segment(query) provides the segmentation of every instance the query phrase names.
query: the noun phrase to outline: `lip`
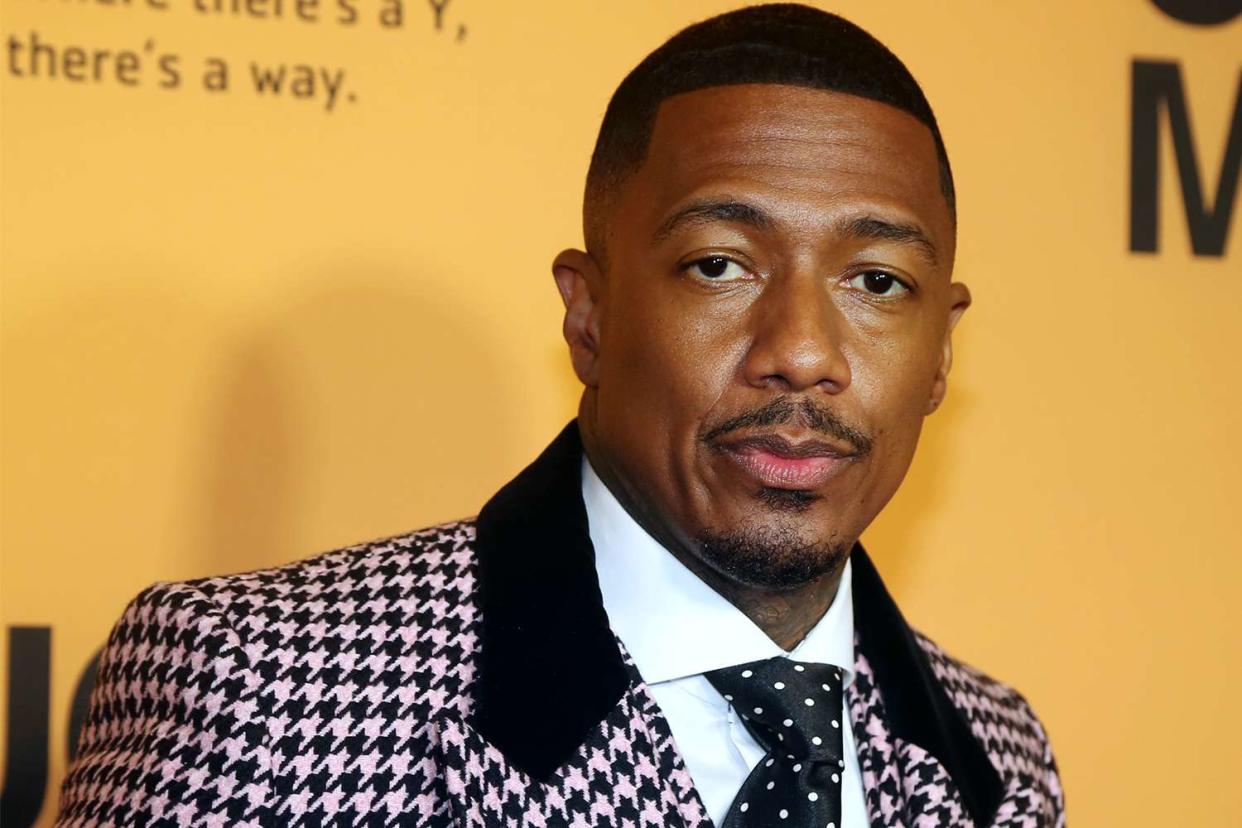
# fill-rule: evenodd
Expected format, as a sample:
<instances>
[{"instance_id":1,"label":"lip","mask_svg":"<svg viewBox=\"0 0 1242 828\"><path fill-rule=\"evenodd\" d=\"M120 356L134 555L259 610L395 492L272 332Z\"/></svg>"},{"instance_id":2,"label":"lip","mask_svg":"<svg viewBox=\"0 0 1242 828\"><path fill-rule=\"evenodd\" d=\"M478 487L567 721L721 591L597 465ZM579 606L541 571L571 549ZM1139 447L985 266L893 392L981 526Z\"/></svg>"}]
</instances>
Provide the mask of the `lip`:
<instances>
[{"instance_id":1,"label":"lip","mask_svg":"<svg viewBox=\"0 0 1242 828\"><path fill-rule=\"evenodd\" d=\"M795 440L778 433L751 434L725 442L719 448L745 473L764 487L807 492L822 487L854 459L854 452L841 446L817 439Z\"/></svg>"}]
</instances>

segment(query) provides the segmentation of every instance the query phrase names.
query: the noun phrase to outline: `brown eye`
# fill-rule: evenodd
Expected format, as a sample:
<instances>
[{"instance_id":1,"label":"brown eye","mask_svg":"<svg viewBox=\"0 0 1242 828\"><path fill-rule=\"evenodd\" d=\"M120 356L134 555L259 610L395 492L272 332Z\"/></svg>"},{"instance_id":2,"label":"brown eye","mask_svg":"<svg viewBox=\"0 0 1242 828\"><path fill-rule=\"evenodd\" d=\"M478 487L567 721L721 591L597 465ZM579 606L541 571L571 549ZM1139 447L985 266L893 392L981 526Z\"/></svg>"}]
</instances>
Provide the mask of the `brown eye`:
<instances>
[{"instance_id":1,"label":"brown eye","mask_svg":"<svg viewBox=\"0 0 1242 828\"><path fill-rule=\"evenodd\" d=\"M851 286L875 296L892 297L908 292L908 288L895 277L882 271L869 271L854 277L850 282Z\"/></svg>"},{"instance_id":2,"label":"brown eye","mask_svg":"<svg viewBox=\"0 0 1242 828\"><path fill-rule=\"evenodd\" d=\"M747 275L745 269L738 263L724 256L710 256L695 261L686 266L687 270L709 281L731 281Z\"/></svg>"}]
</instances>

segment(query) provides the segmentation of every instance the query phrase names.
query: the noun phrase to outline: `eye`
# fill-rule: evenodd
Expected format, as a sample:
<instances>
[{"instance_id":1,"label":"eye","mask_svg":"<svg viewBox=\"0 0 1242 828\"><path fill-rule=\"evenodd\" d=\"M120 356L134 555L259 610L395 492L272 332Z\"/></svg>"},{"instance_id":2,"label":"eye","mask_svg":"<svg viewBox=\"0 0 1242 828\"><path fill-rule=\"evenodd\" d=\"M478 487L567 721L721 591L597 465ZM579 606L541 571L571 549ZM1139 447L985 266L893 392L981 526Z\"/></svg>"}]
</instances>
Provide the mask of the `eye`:
<instances>
[{"instance_id":1,"label":"eye","mask_svg":"<svg viewBox=\"0 0 1242 828\"><path fill-rule=\"evenodd\" d=\"M747 271L743 266L729 258L724 256L709 256L691 262L684 266L684 269L704 279L711 281L731 281L747 276Z\"/></svg>"},{"instance_id":2,"label":"eye","mask_svg":"<svg viewBox=\"0 0 1242 828\"><path fill-rule=\"evenodd\" d=\"M864 291L873 296L891 298L908 292L909 288L894 276L882 271L867 271L852 278L849 282L850 286L856 289Z\"/></svg>"}]
</instances>

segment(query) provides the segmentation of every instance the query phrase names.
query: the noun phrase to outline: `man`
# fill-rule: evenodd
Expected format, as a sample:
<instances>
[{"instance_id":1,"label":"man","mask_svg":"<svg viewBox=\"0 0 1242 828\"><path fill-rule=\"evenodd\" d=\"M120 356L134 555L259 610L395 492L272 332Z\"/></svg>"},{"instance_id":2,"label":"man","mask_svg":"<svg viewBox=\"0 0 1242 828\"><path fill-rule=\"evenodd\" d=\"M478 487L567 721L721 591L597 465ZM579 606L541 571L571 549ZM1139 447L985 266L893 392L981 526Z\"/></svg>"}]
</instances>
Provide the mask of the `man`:
<instances>
[{"instance_id":1,"label":"man","mask_svg":"<svg viewBox=\"0 0 1242 828\"><path fill-rule=\"evenodd\" d=\"M1058 774L1042 727L1018 693L955 661L907 626L856 540L901 483L924 418L942 402L951 361L950 332L970 302L966 286L951 282L955 237L953 179L932 111L906 68L878 42L845 20L801 6L778 5L732 12L686 29L644 60L619 87L606 113L587 178L584 249L561 252L553 264L573 366L585 386L579 415L535 462L484 506L478 518L359 546L269 571L151 587L130 606L111 637L76 762L65 783L60 824L224 825L923 826L1055 826L1065 822Z\"/></svg>"}]
</instances>

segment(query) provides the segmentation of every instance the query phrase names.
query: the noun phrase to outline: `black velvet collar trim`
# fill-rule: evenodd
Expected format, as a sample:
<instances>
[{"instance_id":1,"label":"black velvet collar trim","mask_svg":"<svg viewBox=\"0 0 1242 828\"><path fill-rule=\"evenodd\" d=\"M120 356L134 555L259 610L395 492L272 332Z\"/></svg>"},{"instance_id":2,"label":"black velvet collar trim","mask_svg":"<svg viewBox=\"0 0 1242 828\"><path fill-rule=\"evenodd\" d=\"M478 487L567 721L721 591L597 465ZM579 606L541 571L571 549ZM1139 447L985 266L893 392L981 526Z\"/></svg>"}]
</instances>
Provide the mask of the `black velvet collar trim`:
<instances>
[{"instance_id":1,"label":"black velvet collar trim","mask_svg":"<svg viewBox=\"0 0 1242 828\"><path fill-rule=\"evenodd\" d=\"M502 752L513 766L542 781L567 761L625 694L630 681L603 607L581 491L582 447L576 421L570 423L538 458L484 506L477 521L478 591L481 614L481 641L474 721L478 732ZM952 777L976 824L989 824L1004 794L999 776L932 672L925 655L860 545L852 554L855 618L862 648L874 671L893 734L934 754Z\"/></svg>"},{"instance_id":2,"label":"black velvet collar trim","mask_svg":"<svg viewBox=\"0 0 1242 828\"><path fill-rule=\"evenodd\" d=\"M542 780L571 757L594 727L608 715L629 686L628 676L603 607L581 491L582 448L576 421L570 423L539 457L487 503L478 516L476 541L481 619L481 647L474 722L477 731L501 751L514 766Z\"/></svg>"}]
</instances>

